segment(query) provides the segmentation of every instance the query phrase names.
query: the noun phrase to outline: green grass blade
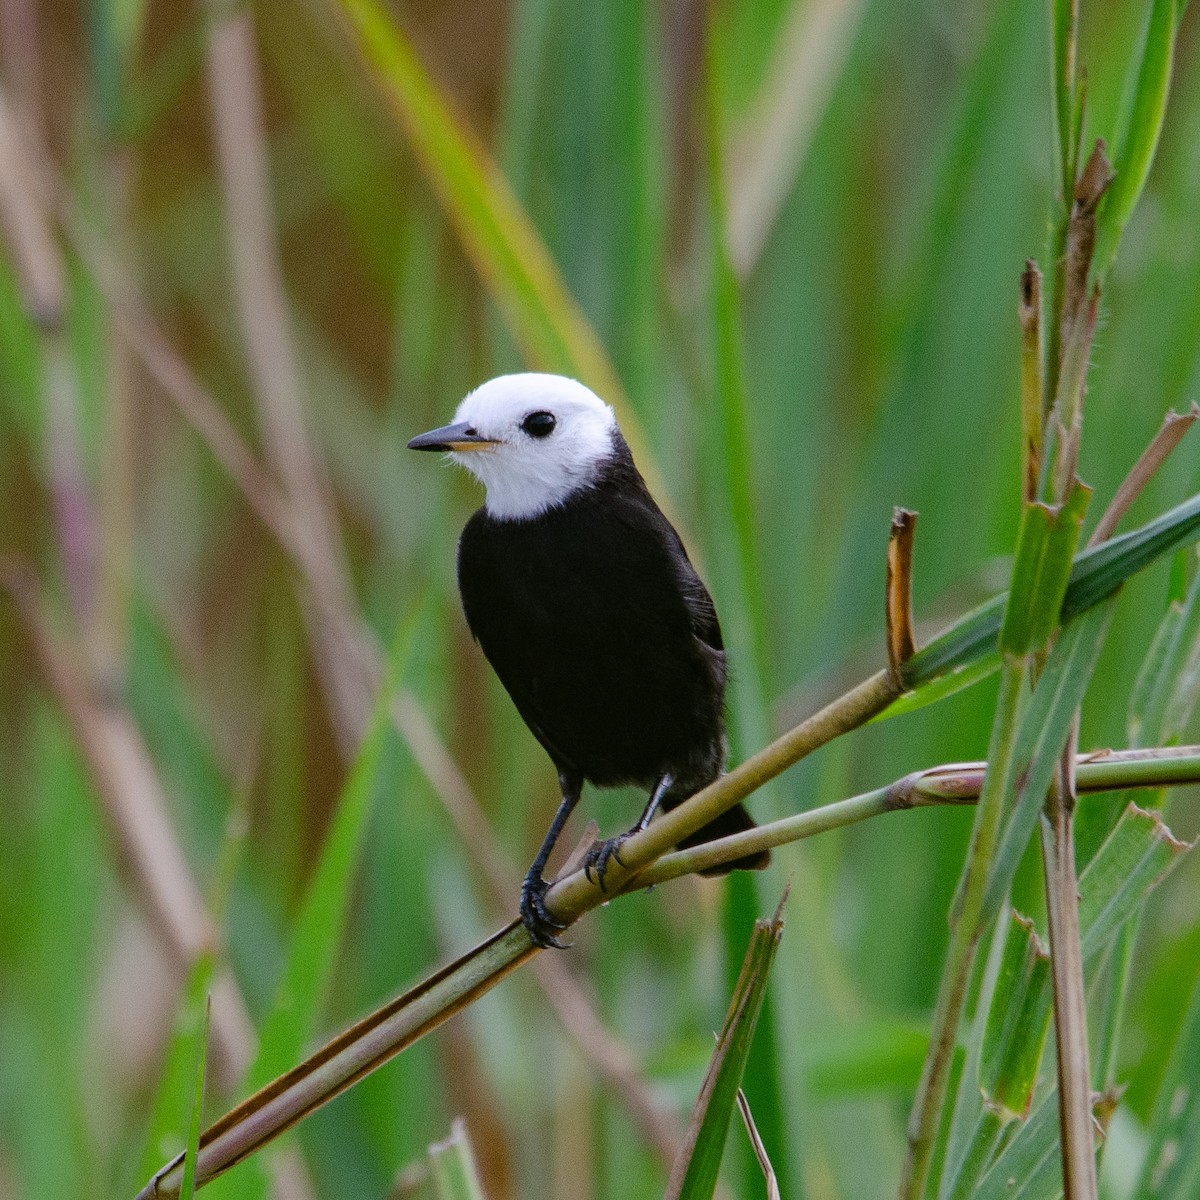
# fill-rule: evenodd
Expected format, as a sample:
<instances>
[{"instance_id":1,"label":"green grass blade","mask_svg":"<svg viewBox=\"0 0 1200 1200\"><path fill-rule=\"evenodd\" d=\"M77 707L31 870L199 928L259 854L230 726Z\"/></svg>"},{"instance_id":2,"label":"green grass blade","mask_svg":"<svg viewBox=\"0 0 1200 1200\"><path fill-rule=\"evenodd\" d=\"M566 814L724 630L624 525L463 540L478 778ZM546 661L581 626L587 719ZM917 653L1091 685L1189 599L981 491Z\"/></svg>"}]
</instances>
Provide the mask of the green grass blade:
<instances>
[{"instance_id":1,"label":"green grass blade","mask_svg":"<svg viewBox=\"0 0 1200 1200\"><path fill-rule=\"evenodd\" d=\"M747 402L738 285L726 244L728 222L721 114L723 87L723 53L713 25L706 38L705 133L709 209L708 218L713 320L713 364L717 413L716 432L719 451L713 456L721 465L732 530L740 589L739 615L748 625L756 662L763 663L764 609L756 550L757 535L751 475L753 457L749 443Z\"/></svg>"},{"instance_id":2,"label":"green grass blade","mask_svg":"<svg viewBox=\"0 0 1200 1200\"><path fill-rule=\"evenodd\" d=\"M1028 649L1032 636L1033 613L1032 606L1055 517L1046 504L1027 504L1022 513L1011 577L1011 586L1007 594L1004 612L999 634L999 646L1002 653L1023 654Z\"/></svg>"},{"instance_id":3,"label":"green grass blade","mask_svg":"<svg viewBox=\"0 0 1200 1200\"><path fill-rule=\"evenodd\" d=\"M1039 649L1045 646L1058 626L1084 516L1091 496L1091 489L1076 481L1062 506L1056 513L1049 533L1044 560L1038 577L1036 590L1031 598L1032 645Z\"/></svg>"},{"instance_id":4,"label":"green grass blade","mask_svg":"<svg viewBox=\"0 0 1200 1200\"><path fill-rule=\"evenodd\" d=\"M1045 1040L1028 1034L1044 1025L1043 1002L1047 994L1049 956L1045 945L1037 935L1030 920L1014 912L1010 914L1010 922L999 975L992 996L982 1044L979 1077L980 1089L987 1102L1003 1110L1009 1118L1026 1116L1037 1077L1037 1070Z\"/></svg>"},{"instance_id":5,"label":"green grass blade","mask_svg":"<svg viewBox=\"0 0 1200 1200\"><path fill-rule=\"evenodd\" d=\"M1150 1125L1150 1141L1141 1177L1132 1200L1191 1200L1200 1194L1200 1088L1196 1085L1200 1077L1200 982L1194 988L1189 1009L1170 1060L1171 1065L1159 1091Z\"/></svg>"},{"instance_id":6,"label":"green grass blade","mask_svg":"<svg viewBox=\"0 0 1200 1200\"><path fill-rule=\"evenodd\" d=\"M1126 809L1110 834L1080 876L1080 913L1081 943L1085 962L1097 956L1125 922L1191 847L1174 837L1157 812L1148 811L1131 804Z\"/></svg>"},{"instance_id":7,"label":"green grass blade","mask_svg":"<svg viewBox=\"0 0 1200 1200\"><path fill-rule=\"evenodd\" d=\"M770 738L771 724L768 696L767 613L764 600L758 521L751 475L753 459L739 284L729 254L725 158L725 139L727 45L721 36L715 10L709 12L705 30L702 94L707 200L706 213L709 329L714 413L705 448L705 471L713 476L716 504L710 509L716 529L719 607L731 660L739 664L729 694L731 744L735 756L743 756ZM790 1162L801 1155L799 1126L788 1123L772 999L768 995L760 1034L749 1051L746 1092L759 1132L779 1172L784 1190L791 1189ZM744 928L761 908L760 898L771 885L768 879L736 873L727 886L723 918L727 969L731 983ZM746 1191L762 1173L749 1148L740 1143L733 1153L740 1162L739 1173L728 1172ZM770 791L758 800L759 812L772 808Z\"/></svg>"},{"instance_id":8,"label":"green grass blade","mask_svg":"<svg viewBox=\"0 0 1200 1200\"><path fill-rule=\"evenodd\" d=\"M472 1148L468 1137L466 1124L463 1118L459 1117L453 1121L450 1137L429 1147L430 1171L435 1193L439 1200L484 1200L484 1194Z\"/></svg>"},{"instance_id":9,"label":"green grass blade","mask_svg":"<svg viewBox=\"0 0 1200 1200\"><path fill-rule=\"evenodd\" d=\"M1081 944L1085 967L1093 969L1113 938L1180 861L1188 846L1176 840L1159 817L1130 805L1079 879ZM1046 1097L991 1166L970 1200L1052 1200L1061 1195L1062 1180L1058 1146L1059 1130L1057 1096L1053 1093ZM1030 1013L1044 1013L1041 1027L1029 1024L1026 1036L1041 1043L1046 1037L1050 1011L1050 981L1047 975L1042 982L1042 995L1030 995Z\"/></svg>"},{"instance_id":10,"label":"green grass blade","mask_svg":"<svg viewBox=\"0 0 1200 1200\"><path fill-rule=\"evenodd\" d=\"M1143 733L1146 729L1148 712L1162 704L1161 690L1164 686L1167 661L1176 643L1183 618L1182 605L1172 601L1155 632L1130 695L1127 725L1130 746L1144 746Z\"/></svg>"},{"instance_id":11,"label":"green grass blade","mask_svg":"<svg viewBox=\"0 0 1200 1200\"><path fill-rule=\"evenodd\" d=\"M1051 653L1018 727L1012 778L1017 781L1012 806L992 864L984 913L994 915L1006 896L1018 864L1031 837L1048 788L1076 712L1086 692L1111 619L1112 601L1099 605L1075 620L1064 630Z\"/></svg>"},{"instance_id":12,"label":"green grass blade","mask_svg":"<svg viewBox=\"0 0 1200 1200\"><path fill-rule=\"evenodd\" d=\"M1172 73L1175 37L1179 14L1177 0L1151 0L1143 53L1137 69L1137 81L1132 104L1116 140L1115 177L1098 215L1096 263L1098 279L1103 280L1114 260L1121 236L1144 188L1161 135Z\"/></svg>"},{"instance_id":13,"label":"green grass blade","mask_svg":"<svg viewBox=\"0 0 1200 1200\"><path fill-rule=\"evenodd\" d=\"M1031 646L1039 648L1046 643L1057 624L1090 491L1077 483L1069 500L1061 509L1055 510L1039 503L1026 505L1023 513L1011 582L999 637L1000 650L1005 653L1024 654Z\"/></svg>"},{"instance_id":14,"label":"green grass blade","mask_svg":"<svg viewBox=\"0 0 1200 1200\"><path fill-rule=\"evenodd\" d=\"M1048 952L1029 919L1010 912L1001 962L987 1010L979 1056L977 1083L981 1104L977 1103L975 1123L947 1185L946 1194L953 1200L967 1200L1003 1142L1013 1122L1027 1118L1048 1029Z\"/></svg>"},{"instance_id":15,"label":"green grass blade","mask_svg":"<svg viewBox=\"0 0 1200 1200\"><path fill-rule=\"evenodd\" d=\"M1130 746L1150 747L1172 744L1182 733L1196 703L1200 675L1195 666L1195 655L1200 639L1200 573L1181 597L1182 580L1172 588L1176 594L1157 628L1130 697L1127 725ZM1114 1085L1120 1037L1125 1019L1126 1001L1132 978L1133 956L1139 927L1136 922L1123 929L1114 948L1097 1035L1096 1075L1099 1087ZM1160 809L1166 800L1165 787L1147 796L1143 793L1137 802L1144 807Z\"/></svg>"},{"instance_id":16,"label":"green grass blade","mask_svg":"<svg viewBox=\"0 0 1200 1200\"><path fill-rule=\"evenodd\" d=\"M146 1143L138 1173L138 1179L150 1178L163 1162L173 1158L186 1149L186 1138L180 1139L180 1130L186 1127L189 1109L182 1097L192 1098L187 1088L187 1080L194 1075L196 1052L207 1017L209 991L214 967L213 954L200 955L192 966L180 1002L171 1039L147 1120Z\"/></svg>"},{"instance_id":17,"label":"green grass blade","mask_svg":"<svg viewBox=\"0 0 1200 1200\"><path fill-rule=\"evenodd\" d=\"M1052 0L1052 47L1054 74L1053 87L1054 111L1058 136L1059 176L1064 206L1070 204L1074 181L1073 138L1072 128L1075 105L1074 89L1075 69L1075 31L1072 11L1078 0Z\"/></svg>"},{"instance_id":18,"label":"green grass blade","mask_svg":"<svg viewBox=\"0 0 1200 1200\"><path fill-rule=\"evenodd\" d=\"M1090 607L1114 591L1127 579L1151 563L1190 542L1200 527L1200 495L1196 495L1147 524L1086 551L1077 557L1063 605L1063 622Z\"/></svg>"},{"instance_id":19,"label":"green grass blade","mask_svg":"<svg viewBox=\"0 0 1200 1200\"><path fill-rule=\"evenodd\" d=\"M621 428L651 489L661 496L665 494L644 437L610 361L576 301L568 291L544 243L487 150L455 117L418 59L407 38L377 0L341 0L337 7L348 19L351 35L393 110L428 179L460 237L466 251L496 301L508 327L528 361L533 367L577 377L615 407Z\"/></svg>"},{"instance_id":20,"label":"green grass blade","mask_svg":"<svg viewBox=\"0 0 1200 1200\"><path fill-rule=\"evenodd\" d=\"M1169 744L1181 734L1194 702L1195 681L1188 669L1200 641L1200 573L1198 571L1182 604L1172 603L1158 630L1147 658L1147 665L1131 700L1130 731L1138 746L1155 746Z\"/></svg>"},{"instance_id":21,"label":"green grass blade","mask_svg":"<svg viewBox=\"0 0 1200 1200\"><path fill-rule=\"evenodd\" d=\"M712 1200L730 1122L758 1017L765 998L770 969L783 929L780 908L771 922L756 922L721 1034L695 1105L682 1148L666 1192L666 1200Z\"/></svg>"},{"instance_id":22,"label":"green grass blade","mask_svg":"<svg viewBox=\"0 0 1200 1200\"><path fill-rule=\"evenodd\" d=\"M179 1195L181 1200L192 1200L196 1187L196 1161L203 1115L206 1078L207 1048L211 1014L211 1001L205 998L204 1017L199 1036L194 1078L193 1100L183 1164L183 1172Z\"/></svg>"},{"instance_id":23,"label":"green grass blade","mask_svg":"<svg viewBox=\"0 0 1200 1200\"><path fill-rule=\"evenodd\" d=\"M1117 590L1126 580L1150 564L1195 539L1200 526L1200 493L1146 525L1076 556L1062 605L1061 619L1064 624ZM914 690L931 681L977 661L995 647L1006 602L1006 592L982 604L922 649L904 666L905 685Z\"/></svg>"},{"instance_id":24,"label":"green grass blade","mask_svg":"<svg viewBox=\"0 0 1200 1200\"><path fill-rule=\"evenodd\" d=\"M1014 1139L1004 1149L971 1195L971 1200L1054 1200L1062 1195L1062 1173L1058 1141L1059 1125L1057 1088L1044 1098Z\"/></svg>"},{"instance_id":25,"label":"green grass blade","mask_svg":"<svg viewBox=\"0 0 1200 1200\"><path fill-rule=\"evenodd\" d=\"M1000 667L1000 653L994 646L990 651L982 648L975 660L956 666L903 694L881 713L871 719L870 724L886 721L894 717L922 709L967 689L996 673Z\"/></svg>"}]
</instances>

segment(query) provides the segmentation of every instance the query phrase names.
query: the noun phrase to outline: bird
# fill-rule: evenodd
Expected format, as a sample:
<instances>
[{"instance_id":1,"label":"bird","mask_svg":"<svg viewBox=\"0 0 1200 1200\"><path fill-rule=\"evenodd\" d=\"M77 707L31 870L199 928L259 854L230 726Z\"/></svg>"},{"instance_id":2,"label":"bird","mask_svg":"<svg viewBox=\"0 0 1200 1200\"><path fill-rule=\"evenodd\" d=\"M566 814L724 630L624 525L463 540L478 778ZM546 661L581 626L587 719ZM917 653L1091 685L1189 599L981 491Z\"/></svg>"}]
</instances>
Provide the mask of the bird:
<instances>
[{"instance_id":1,"label":"bird","mask_svg":"<svg viewBox=\"0 0 1200 1200\"><path fill-rule=\"evenodd\" d=\"M592 846L585 859L587 873L604 887L606 870L625 839L647 827L657 810L675 807L721 775L727 756L724 710L728 660L714 603L674 527L659 508L638 470L611 408L581 382L554 374L522 373L494 377L466 395L449 424L412 438L407 448L445 453L485 486L485 503L467 521L457 547L457 577L466 623L522 718L557 770L562 800L521 888L519 910L531 940L537 947L564 947L555 934L565 928L546 911L544 869L586 782L600 789L634 785L650 793L642 815L630 831ZM680 843L689 847L755 827L749 813L739 803ZM770 851L761 851L711 869L710 874L766 867Z\"/></svg>"}]
</instances>

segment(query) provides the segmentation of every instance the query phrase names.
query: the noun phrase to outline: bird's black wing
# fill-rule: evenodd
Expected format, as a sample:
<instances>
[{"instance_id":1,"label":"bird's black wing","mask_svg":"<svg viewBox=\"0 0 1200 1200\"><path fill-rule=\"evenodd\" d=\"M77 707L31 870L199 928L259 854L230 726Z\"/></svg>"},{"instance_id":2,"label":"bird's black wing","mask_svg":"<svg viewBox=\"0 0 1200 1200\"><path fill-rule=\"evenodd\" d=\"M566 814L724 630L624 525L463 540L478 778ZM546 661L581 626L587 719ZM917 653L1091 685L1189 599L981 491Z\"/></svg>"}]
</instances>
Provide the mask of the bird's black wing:
<instances>
[{"instance_id":1,"label":"bird's black wing","mask_svg":"<svg viewBox=\"0 0 1200 1200\"><path fill-rule=\"evenodd\" d=\"M625 520L634 527L651 529L663 545L664 557L671 562L692 633L698 642L716 688L723 696L727 675L727 662L722 633L714 602L706 586L695 569L677 531L656 503L629 458L620 463L619 485L608 502L618 509L625 509Z\"/></svg>"},{"instance_id":2,"label":"bird's black wing","mask_svg":"<svg viewBox=\"0 0 1200 1200\"><path fill-rule=\"evenodd\" d=\"M714 603L707 588L692 565L676 534L681 559L681 575L685 602L688 610L692 628L696 636L714 650L724 654L723 638Z\"/></svg>"}]
</instances>

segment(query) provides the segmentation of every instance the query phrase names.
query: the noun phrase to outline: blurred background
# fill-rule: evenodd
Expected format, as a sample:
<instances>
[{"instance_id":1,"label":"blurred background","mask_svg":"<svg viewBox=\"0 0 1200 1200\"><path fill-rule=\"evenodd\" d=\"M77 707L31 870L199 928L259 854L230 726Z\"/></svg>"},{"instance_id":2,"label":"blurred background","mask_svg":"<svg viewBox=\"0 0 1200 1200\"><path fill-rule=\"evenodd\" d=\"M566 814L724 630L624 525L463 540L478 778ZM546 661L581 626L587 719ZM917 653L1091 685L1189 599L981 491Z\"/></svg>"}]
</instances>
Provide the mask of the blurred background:
<instances>
[{"instance_id":1,"label":"blurred background","mask_svg":"<svg viewBox=\"0 0 1200 1200\"><path fill-rule=\"evenodd\" d=\"M271 1063L255 1057L256 1036L272 1021L275 1070L505 922L558 799L554 773L466 634L454 583L454 539L481 497L468 478L403 447L488 376L528 366L578 375L608 398L712 589L733 655L732 739L737 759L882 665L884 552L893 504L919 510L914 607L923 639L1004 585L1019 507L1017 276L1045 247L1052 196L1047 12L1017 0L780 0L569 3L564 0L255 1L5 0L0 13L0 780L0 1198L131 1195L182 1139L192 1092L171 1029L195 1027L195 995L214 991L208 1116L223 1113ZM464 1113L488 1197L640 1197L660 1194L750 930L791 881L787 924L746 1088L786 1196L879 1198L893 1193L970 814L932 809L898 814L783 849L762 877L673 883L602 910L577 929L575 949L524 972L211 1188L212 1195L419 1196L424 1149ZM1200 20L1184 17L1163 143L1104 298L1079 470L1104 505L1167 411L1200 397ZM984 756L995 688L986 682L937 705L842 738L753 799L760 819L827 803L936 763ZM1131 1160L1200 963L1195 862L1159 889L1140 942L1124 1042L1122 1138ZM1128 694L1169 595L1166 563L1127 587L1083 713L1083 747L1123 744ZM1141 0L1083 6L1088 141L1112 131L1147 7ZM388 660L400 679L378 759L356 789L346 783ZM1197 451L1187 440L1133 511L1138 524L1195 491ZM605 792L582 806L609 834L629 825L642 798ZM730 1194L762 1193L739 1128L726 1155ZM1080 809L1081 860L1111 826L1116 802L1100 797ZM346 815L339 860L313 882L335 812ZM1040 875L1031 859L1018 880L1018 905L1040 912ZM1193 799L1168 817L1180 837L1200 831Z\"/></svg>"}]
</instances>

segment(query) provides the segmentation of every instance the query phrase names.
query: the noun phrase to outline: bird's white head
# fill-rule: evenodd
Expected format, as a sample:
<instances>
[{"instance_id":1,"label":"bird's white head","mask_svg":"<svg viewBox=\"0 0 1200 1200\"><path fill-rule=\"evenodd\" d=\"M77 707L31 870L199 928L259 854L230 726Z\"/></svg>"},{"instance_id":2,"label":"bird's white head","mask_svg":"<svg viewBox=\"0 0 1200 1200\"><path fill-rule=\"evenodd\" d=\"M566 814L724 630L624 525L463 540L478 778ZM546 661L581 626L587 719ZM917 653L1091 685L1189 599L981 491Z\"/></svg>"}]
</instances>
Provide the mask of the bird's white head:
<instances>
[{"instance_id":1,"label":"bird's white head","mask_svg":"<svg viewBox=\"0 0 1200 1200\"><path fill-rule=\"evenodd\" d=\"M573 493L594 483L604 462L612 458L617 425L612 409L585 386L573 380L552 374L526 373L496 377L474 390L459 405L452 424L412 439L409 448L446 451L486 486L486 508L493 517L506 520L530 519L564 502Z\"/></svg>"}]
</instances>

